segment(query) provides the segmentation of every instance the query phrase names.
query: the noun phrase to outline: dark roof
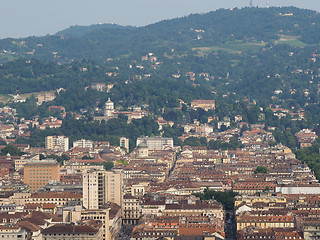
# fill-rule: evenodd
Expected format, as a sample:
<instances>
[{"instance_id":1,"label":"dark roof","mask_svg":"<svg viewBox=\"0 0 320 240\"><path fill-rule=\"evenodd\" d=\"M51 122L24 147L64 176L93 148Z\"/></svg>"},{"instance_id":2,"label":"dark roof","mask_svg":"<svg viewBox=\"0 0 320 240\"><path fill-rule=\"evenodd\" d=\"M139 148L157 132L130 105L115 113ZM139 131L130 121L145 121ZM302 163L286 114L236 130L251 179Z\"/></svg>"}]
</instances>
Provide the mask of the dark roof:
<instances>
[{"instance_id":1,"label":"dark roof","mask_svg":"<svg viewBox=\"0 0 320 240\"><path fill-rule=\"evenodd\" d=\"M0 213L0 222L3 222L3 219L6 219L7 222L10 222L10 219L22 219L25 215L29 214L25 212L18 212L11 214L4 212L2 213Z\"/></svg>"},{"instance_id":2,"label":"dark roof","mask_svg":"<svg viewBox=\"0 0 320 240\"><path fill-rule=\"evenodd\" d=\"M125 194L127 195L124 195L124 199L138 199L138 198L133 196L129 194Z\"/></svg>"},{"instance_id":3,"label":"dark roof","mask_svg":"<svg viewBox=\"0 0 320 240\"><path fill-rule=\"evenodd\" d=\"M159 205L165 205L165 203L166 205L165 200L156 201L150 200L148 200L144 202L143 205L156 205L154 206Z\"/></svg>"},{"instance_id":4,"label":"dark roof","mask_svg":"<svg viewBox=\"0 0 320 240\"><path fill-rule=\"evenodd\" d=\"M4 191L0 192L0 198L10 198L8 197L13 196L14 192L8 191Z\"/></svg>"},{"instance_id":5,"label":"dark roof","mask_svg":"<svg viewBox=\"0 0 320 240\"><path fill-rule=\"evenodd\" d=\"M176 236L175 235L174 240L203 240L204 238L204 236Z\"/></svg>"},{"instance_id":6,"label":"dark roof","mask_svg":"<svg viewBox=\"0 0 320 240\"><path fill-rule=\"evenodd\" d=\"M43 212L39 211L35 211L33 212L32 212L23 219L25 221L27 221L31 223L39 226L40 225L44 225L48 222L45 220L49 220L53 218L52 217L50 214Z\"/></svg>"},{"instance_id":7,"label":"dark roof","mask_svg":"<svg viewBox=\"0 0 320 240\"><path fill-rule=\"evenodd\" d=\"M118 213L120 210L121 209L111 209L109 212L109 219L113 219Z\"/></svg>"},{"instance_id":8,"label":"dark roof","mask_svg":"<svg viewBox=\"0 0 320 240\"><path fill-rule=\"evenodd\" d=\"M101 151L100 150L100 154L114 153L111 149L107 147L108 148L106 148Z\"/></svg>"},{"instance_id":9,"label":"dark roof","mask_svg":"<svg viewBox=\"0 0 320 240\"><path fill-rule=\"evenodd\" d=\"M40 227L39 226L28 221L21 220L23 221L19 221L16 225L17 226L21 227L21 228L26 230L30 232L34 232L39 230L42 228Z\"/></svg>"},{"instance_id":10,"label":"dark roof","mask_svg":"<svg viewBox=\"0 0 320 240\"><path fill-rule=\"evenodd\" d=\"M70 233L77 234L96 233L99 231L93 227L86 225L73 225L69 224L67 225L61 224L57 224L53 226L43 230L42 232L43 234L62 233Z\"/></svg>"},{"instance_id":11,"label":"dark roof","mask_svg":"<svg viewBox=\"0 0 320 240\"><path fill-rule=\"evenodd\" d=\"M104 204L102 208L107 209L107 208L111 209L109 211L109 219L111 219L115 217L118 213L120 210L121 212L121 207L117 204L115 203L109 202L105 204Z\"/></svg>"},{"instance_id":12,"label":"dark roof","mask_svg":"<svg viewBox=\"0 0 320 240\"><path fill-rule=\"evenodd\" d=\"M205 204L183 204L179 203L181 204L167 204L165 205L165 209L172 209L170 210L178 209L186 209L184 210L190 209L188 210L195 209L213 209L220 208L221 206L217 204L211 204L213 205Z\"/></svg>"},{"instance_id":13,"label":"dark roof","mask_svg":"<svg viewBox=\"0 0 320 240\"><path fill-rule=\"evenodd\" d=\"M82 194L74 193L70 191L52 191L48 192L39 192L32 194L30 198L82 198Z\"/></svg>"}]
</instances>

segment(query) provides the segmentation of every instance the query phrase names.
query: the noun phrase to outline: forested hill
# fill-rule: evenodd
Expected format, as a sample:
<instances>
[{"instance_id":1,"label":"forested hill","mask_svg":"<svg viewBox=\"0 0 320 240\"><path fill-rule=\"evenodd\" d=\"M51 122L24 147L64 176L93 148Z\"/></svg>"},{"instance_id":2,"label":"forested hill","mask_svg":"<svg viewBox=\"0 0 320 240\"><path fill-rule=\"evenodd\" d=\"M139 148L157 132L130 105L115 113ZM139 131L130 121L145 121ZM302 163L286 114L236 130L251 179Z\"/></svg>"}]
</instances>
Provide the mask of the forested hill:
<instances>
[{"instance_id":1,"label":"forested hill","mask_svg":"<svg viewBox=\"0 0 320 240\"><path fill-rule=\"evenodd\" d=\"M94 31L102 29L105 31L107 31L111 29L124 29L135 28L131 26L123 26L115 24L94 24L96 25L84 26L80 26L78 25L69 27L69 28L63 30L56 33L55 35L60 36L80 37L81 37Z\"/></svg>"},{"instance_id":2,"label":"forested hill","mask_svg":"<svg viewBox=\"0 0 320 240\"><path fill-rule=\"evenodd\" d=\"M254 41L262 43L277 44L279 40L286 40L293 37L301 44L318 44L320 40L320 15L314 11L292 8L271 8L267 9L253 8L226 10L219 10L205 14L193 14L186 17L163 21L143 27L122 27L118 25L107 24L84 27L75 26L56 34L43 37L30 37L22 39L6 39L0 40L0 61L4 62L14 58L24 57L29 58L35 58L65 62L84 58L101 61L111 58L127 55L135 55L150 51L158 53L170 52L173 48L177 52L189 51L194 48L220 46L233 41Z\"/></svg>"}]
</instances>

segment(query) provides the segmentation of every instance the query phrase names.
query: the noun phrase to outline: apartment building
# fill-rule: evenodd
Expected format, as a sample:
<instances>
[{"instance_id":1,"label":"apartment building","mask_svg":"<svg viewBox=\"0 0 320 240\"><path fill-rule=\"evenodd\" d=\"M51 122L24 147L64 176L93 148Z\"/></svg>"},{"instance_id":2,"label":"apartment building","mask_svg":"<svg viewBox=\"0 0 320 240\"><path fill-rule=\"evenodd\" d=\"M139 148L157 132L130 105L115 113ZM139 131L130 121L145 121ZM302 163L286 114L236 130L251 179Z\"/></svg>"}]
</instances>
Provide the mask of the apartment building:
<instances>
[{"instance_id":1,"label":"apartment building","mask_svg":"<svg viewBox=\"0 0 320 240\"><path fill-rule=\"evenodd\" d=\"M102 223L101 230L101 239L104 240L108 240L112 239L112 234L110 233L109 216L110 207L105 205L100 209L82 209L82 208L81 204L77 206L65 208L63 210L63 222L66 223L83 222L87 222L98 221ZM85 238L80 238L83 239L87 239ZM111 228L113 227L115 226L111 226ZM92 238L87 238L90 239Z\"/></svg>"},{"instance_id":2,"label":"apartment building","mask_svg":"<svg viewBox=\"0 0 320 240\"><path fill-rule=\"evenodd\" d=\"M84 139L79 139L81 140L75 141L73 143L73 147L77 147L88 148L93 148L93 141Z\"/></svg>"},{"instance_id":3,"label":"apartment building","mask_svg":"<svg viewBox=\"0 0 320 240\"><path fill-rule=\"evenodd\" d=\"M23 169L24 166L28 161L33 160L40 160L39 155L37 154L35 155L29 155L31 156L25 155L21 156L20 158L14 159L15 171L19 171L19 170Z\"/></svg>"},{"instance_id":4,"label":"apartment building","mask_svg":"<svg viewBox=\"0 0 320 240\"><path fill-rule=\"evenodd\" d=\"M82 194L78 193L75 193L67 191L49 191L45 192L40 192L32 194L27 201L27 203L34 204L44 204L55 203L58 208L72 206L81 205L82 203Z\"/></svg>"},{"instance_id":5,"label":"apartment building","mask_svg":"<svg viewBox=\"0 0 320 240\"><path fill-rule=\"evenodd\" d=\"M53 240L70 239L68 240L74 239L78 240L79 239L83 239L102 240L103 238L102 225L94 227L95 226L89 225L85 225L65 224L57 224L55 225L45 229L42 231L43 239Z\"/></svg>"},{"instance_id":6,"label":"apartment building","mask_svg":"<svg viewBox=\"0 0 320 240\"><path fill-rule=\"evenodd\" d=\"M22 227L16 226L0 226L0 238L3 239L10 239L14 240L18 239L20 240L24 240L28 239L28 234L26 230L21 228Z\"/></svg>"},{"instance_id":7,"label":"apartment building","mask_svg":"<svg viewBox=\"0 0 320 240\"><path fill-rule=\"evenodd\" d=\"M52 159L46 159L44 160L36 160L30 161L24 165L24 183L28 185L32 193L36 192L37 191L52 181L59 182L60 180L60 165L56 160Z\"/></svg>"},{"instance_id":8,"label":"apartment building","mask_svg":"<svg viewBox=\"0 0 320 240\"><path fill-rule=\"evenodd\" d=\"M144 142L148 147L149 150L163 150L168 147L173 148L173 138L157 137L140 137L142 138L137 138L136 146L139 146L139 144Z\"/></svg>"},{"instance_id":9,"label":"apartment building","mask_svg":"<svg viewBox=\"0 0 320 240\"><path fill-rule=\"evenodd\" d=\"M47 136L45 139L45 147L46 149L50 149L54 150L61 151L65 152L68 151L69 147L69 138L65 136Z\"/></svg>"},{"instance_id":10,"label":"apartment building","mask_svg":"<svg viewBox=\"0 0 320 240\"><path fill-rule=\"evenodd\" d=\"M121 147L125 148L128 153L129 151L129 139L124 137L121 137L120 140L120 147Z\"/></svg>"},{"instance_id":11,"label":"apartment building","mask_svg":"<svg viewBox=\"0 0 320 240\"><path fill-rule=\"evenodd\" d=\"M117 173L110 171L104 171L90 170L83 174L83 206L87 209L98 209L102 207L105 203L110 202L115 203L121 206L122 202L123 178L121 173Z\"/></svg>"},{"instance_id":12,"label":"apartment building","mask_svg":"<svg viewBox=\"0 0 320 240\"><path fill-rule=\"evenodd\" d=\"M131 195L125 195L123 201L123 215L122 213L123 219L123 223L126 224L136 224L138 221L141 215L141 208L139 198Z\"/></svg>"}]
</instances>

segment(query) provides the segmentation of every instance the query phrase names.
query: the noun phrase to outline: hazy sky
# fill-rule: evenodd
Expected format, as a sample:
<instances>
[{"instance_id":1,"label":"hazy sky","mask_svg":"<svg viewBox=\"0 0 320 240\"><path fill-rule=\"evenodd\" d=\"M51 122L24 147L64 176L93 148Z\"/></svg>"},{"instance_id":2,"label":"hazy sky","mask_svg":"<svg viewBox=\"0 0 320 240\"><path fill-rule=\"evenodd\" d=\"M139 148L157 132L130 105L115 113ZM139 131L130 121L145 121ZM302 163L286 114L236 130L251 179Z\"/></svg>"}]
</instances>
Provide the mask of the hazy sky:
<instances>
[{"instance_id":1,"label":"hazy sky","mask_svg":"<svg viewBox=\"0 0 320 240\"><path fill-rule=\"evenodd\" d=\"M206 13L221 8L243 7L249 5L250 0L0 0L0 38L11 37L15 37L38 36L55 33L68 27L74 25L88 25L100 23L116 23L122 25L128 25L141 26L167 19L184 16L193 13ZM293 6L320 11L320 0L270 0L270 6ZM266 6L266 0L253 0L254 6Z\"/></svg>"}]
</instances>

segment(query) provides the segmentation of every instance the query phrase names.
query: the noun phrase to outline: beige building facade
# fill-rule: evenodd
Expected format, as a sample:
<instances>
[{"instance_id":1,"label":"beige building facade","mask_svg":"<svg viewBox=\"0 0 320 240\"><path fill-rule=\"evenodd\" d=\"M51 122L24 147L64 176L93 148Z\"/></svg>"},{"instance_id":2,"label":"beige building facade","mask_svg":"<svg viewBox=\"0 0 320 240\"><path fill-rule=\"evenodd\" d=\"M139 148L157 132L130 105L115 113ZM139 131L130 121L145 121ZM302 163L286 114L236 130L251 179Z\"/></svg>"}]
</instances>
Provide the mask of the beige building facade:
<instances>
[{"instance_id":1,"label":"beige building facade","mask_svg":"<svg viewBox=\"0 0 320 240\"><path fill-rule=\"evenodd\" d=\"M118 204L120 207L122 204L123 182L123 178L121 173L117 173L110 171L100 171L92 170L94 171L89 171L83 174L83 206L87 209L98 209L102 207L105 203L110 202Z\"/></svg>"},{"instance_id":2,"label":"beige building facade","mask_svg":"<svg viewBox=\"0 0 320 240\"><path fill-rule=\"evenodd\" d=\"M195 100L191 102L191 108L196 110L197 108L201 108L207 111L210 109L215 109L215 100Z\"/></svg>"},{"instance_id":3,"label":"beige building facade","mask_svg":"<svg viewBox=\"0 0 320 240\"><path fill-rule=\"evenodd\" d=\"M28 185L32 193L33 193L37 191L41 188L48 184L51 181L60 182L60 167L59 163L55 160L51 159L46 159L44 160L34 161L30 161L24 165L24 183Z\"/></svg>"},{"instance_id":4,"label":"beige building facade","mask_svg":"<svg viewBox=\"0 0 320 240\"><path fill-rule=\"evenodd\" d=\"M94 220L101 221L102 225L101 232L101 239L106 240L107 240L111 239L111 235L109 230L110 226L109 221L109 214L110 208L100 209L86 209L88 210L82 209L82 205L77 205L79 206L76 206L72 209L64 209L63 212L63 222L66 223L70 223L82 221Z\"/></svg>"}]
</instances>

